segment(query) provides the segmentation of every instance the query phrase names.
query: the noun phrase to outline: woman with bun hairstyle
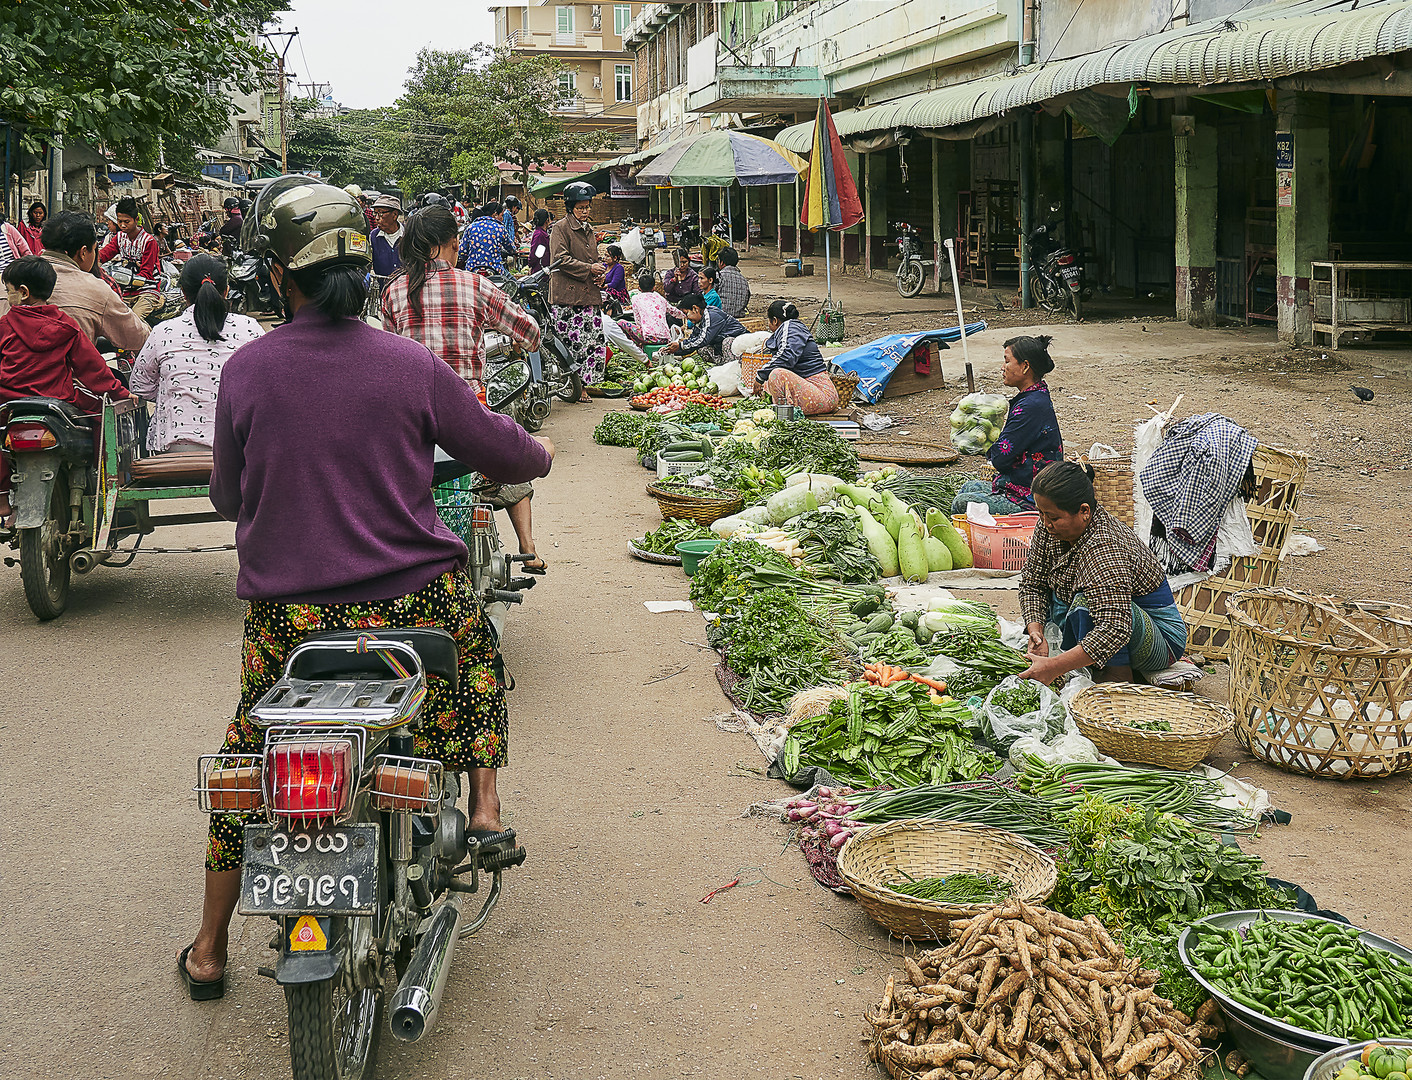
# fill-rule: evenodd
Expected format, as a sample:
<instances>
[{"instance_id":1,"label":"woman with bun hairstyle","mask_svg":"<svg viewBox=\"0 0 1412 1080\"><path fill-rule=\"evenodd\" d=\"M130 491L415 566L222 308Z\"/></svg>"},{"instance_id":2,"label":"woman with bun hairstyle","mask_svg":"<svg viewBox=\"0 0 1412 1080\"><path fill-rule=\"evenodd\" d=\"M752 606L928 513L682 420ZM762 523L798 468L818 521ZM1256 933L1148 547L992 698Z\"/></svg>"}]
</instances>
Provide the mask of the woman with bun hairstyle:
<instances>
[{"instance_id":1,"label":"woman with bun hairstyle","mask_svg":"<svg viewBox=\"0 0 1412 1080\"><path fill-rule=\"evenodd\" d=\"M766 392L777 404L793 404L810 416L833 412L839 405L839 394L828 373L828 366L817 343L800 319L796 304L777 298L767 309L767 320L771 335L763 346L772 359L757 372L752 393Z\"/></svg>"},{"instance_id":2,"label":"woman with bun hairstyle","mask_svg":"<svg viewBox=\"0 0 1412 1080\"><path fill-rule=\"evenodd\" d=\"M156 402L148 429L148 449L155 454L170 451L210 451L213 445L216 403L222 368L237 348L262 336L264 331L253 318L229 312L227 304L227 272L225 259L201 253L185 262L178 283L190 306L177 317L159 324L149 335L135 361L129 383L133 395Z\"/></svg>"},{"instance_id":3,"label":"woman with bun hairstyle","mask_svg":"<svg viewBox=\"0 0 1412 1080\"><path fill-rule=\"evenodd\" d=\"M1130 528L1107 513L1095 499L1092 466L1066 461L1048 465L1033 480L1032 493L1040 516L1020 580L1020 600L1029 635L1029 668L1020 676L1047 683L1079 668L1091 668L1098 681L1133 681L1134 674L1164 671L1184 655L1188 631L1158 559ZM1053 656L1045 634L1046 623L1056 626L1063 650Z\"/></svg>"},{"instance_id":4,"label":"woman with bun hairstyle","mask_svg":"<svg viewBox=\"0 0 1412 1080\"><path fill-rule=\"evenodd\" d=\"M1035 511L1031 488L1034 477L1049 464L1063 459L1062 439L1048 388L1043 379L1055 366L1049 354L1050 335L1014 337L1006 341L1002 374L1004 384L1018 390L1011 403L1004 428L986 455L998 474L992 482L972 481L962 487L953 504L953 514L965 514L968 502L985 503L993 514L1004 515Z\"/></svg>"}]
</instances>

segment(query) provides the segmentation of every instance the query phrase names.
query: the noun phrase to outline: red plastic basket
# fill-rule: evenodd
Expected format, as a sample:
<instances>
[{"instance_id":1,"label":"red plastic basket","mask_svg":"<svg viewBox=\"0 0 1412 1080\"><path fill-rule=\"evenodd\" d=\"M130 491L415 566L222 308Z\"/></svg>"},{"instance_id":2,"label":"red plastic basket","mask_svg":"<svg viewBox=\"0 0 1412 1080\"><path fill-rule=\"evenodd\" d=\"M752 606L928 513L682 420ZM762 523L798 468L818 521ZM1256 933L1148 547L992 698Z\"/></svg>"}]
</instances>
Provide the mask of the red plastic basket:
<instances>
[{"instance_id":1,"label":"red plastic basket","mask_svg":"<svg viewBox=\"0 0 1412 1080\"><path fill-rule=\"evenodd\" d=\"M1037 512L996 517L994 527L969 522L970 543L976 569L992 569L1016 572L1022 569L1027 559L1034 529L1039 520Z\"/></svg>"}]
</instances>

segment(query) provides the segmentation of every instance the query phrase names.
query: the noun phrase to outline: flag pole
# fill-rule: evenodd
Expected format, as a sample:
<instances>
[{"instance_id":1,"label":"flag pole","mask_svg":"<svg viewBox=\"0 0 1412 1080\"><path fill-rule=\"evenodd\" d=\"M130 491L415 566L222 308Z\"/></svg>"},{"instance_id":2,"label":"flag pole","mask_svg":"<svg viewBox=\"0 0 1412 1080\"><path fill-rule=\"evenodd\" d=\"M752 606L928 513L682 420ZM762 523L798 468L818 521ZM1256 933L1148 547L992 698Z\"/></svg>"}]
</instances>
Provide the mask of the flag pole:
<instances>
[{"instance_id":1,"label":"flag pole","mask_svg":"<svg viewBox=\"0 0 1412 1080\"><path fill-rule=\"evenodd\" d=\"M830 230L825 227L825 252L826 274L826 299L831 302L831 266L830 243Z\"/></svg>"}]
</instances>

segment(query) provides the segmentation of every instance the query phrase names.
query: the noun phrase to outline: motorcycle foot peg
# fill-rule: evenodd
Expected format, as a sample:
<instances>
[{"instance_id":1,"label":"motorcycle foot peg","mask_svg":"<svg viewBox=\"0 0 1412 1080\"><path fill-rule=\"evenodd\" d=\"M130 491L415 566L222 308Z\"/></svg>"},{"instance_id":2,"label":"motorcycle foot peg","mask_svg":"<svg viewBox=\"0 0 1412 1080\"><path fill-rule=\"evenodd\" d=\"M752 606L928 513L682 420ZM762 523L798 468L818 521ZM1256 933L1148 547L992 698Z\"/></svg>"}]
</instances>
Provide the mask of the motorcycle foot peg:
<instances>
[{"instance_id":1,"label":"motorcycle foot peg","mask_svg":"<svg viewBox=\"0 0 1412 1080\"><path fill-rule=\"evenodd\" d=\"M497 873L507 868L522 866L528 854L523 846L511 849L505 848L495 849L481 859L481 869L487 873Z\"/></svg>"},{"instance_id":2,"label":"motorcycle foot peg","mask_svg":"<svg viewBox=\"0 0 1412 1080\"><path fill-rule=\"evenodd\" d=\"M508 584L511 591L522 591L530 589L536 585L537 579L530 577L520 577L518 578L511 578Z\"/></svg>"},{"instance_id":3,"label":"motorcycle foot peg","mask_svg":"<svg viewBox=\"0 0 1412 1080\"><path fill-rule=\"evenodd\" d=\"M257 968L257 974L264 977L274 980L277 978L275 970L273 968L265 966L261 966Z\"/></svg>"},{"instance_id":4,"label":"motorcycle foot peg","mask_svg":"<svg viewBox=\"0 0 1412 1080\"><path fill-rule=\"evenodd\" d=\"M501 602L509 604L520 604L524 602L524 597L518 592L503 590L492 590L491 596L493 602Z\"/></svg>"}]
</instances>

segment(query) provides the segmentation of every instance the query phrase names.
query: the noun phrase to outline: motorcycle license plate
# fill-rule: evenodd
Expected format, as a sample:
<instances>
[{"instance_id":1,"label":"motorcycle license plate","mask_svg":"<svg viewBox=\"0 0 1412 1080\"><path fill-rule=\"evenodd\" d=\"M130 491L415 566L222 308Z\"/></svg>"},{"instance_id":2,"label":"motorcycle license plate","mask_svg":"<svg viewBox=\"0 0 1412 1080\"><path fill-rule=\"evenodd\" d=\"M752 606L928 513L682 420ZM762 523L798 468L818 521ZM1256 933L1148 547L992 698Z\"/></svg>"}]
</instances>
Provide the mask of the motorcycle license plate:
<instances>
[{"instance_id":1,"label":"motorcycle license plate","mask_svg":"<svg viewBox=\"0 0 1412 1080\"><path fill-rule=\"evenodd\" d=\"M1080 270L1076 267L1067 267L1061 267L1061 274L1065 281L1072 286L1076 286L1080 279Z\"/></svg>"},{"instance_id":2,"label":"motorcycle license plate","mask_svg":"<svg viewBox=\"0 0 1412 1080\"><path fill-rule=\"evenodd\" d=\"M340 914L368 915L376 912L379 854L379 827L375 822L304 829L289 829L265 825L246 825L244 832L244 852L239 909L245 915Z\"/></svg>"}]
</instances>

